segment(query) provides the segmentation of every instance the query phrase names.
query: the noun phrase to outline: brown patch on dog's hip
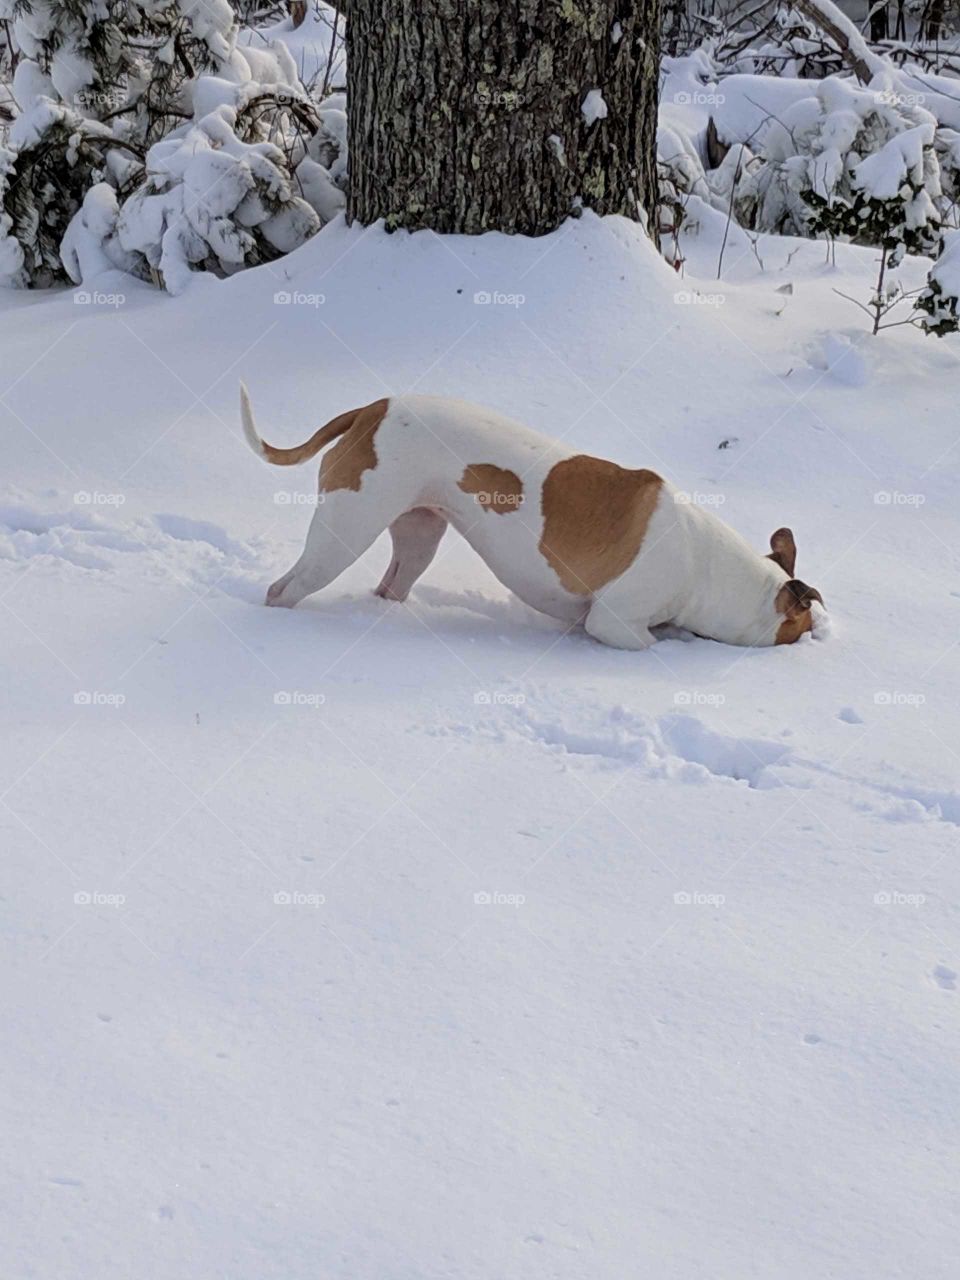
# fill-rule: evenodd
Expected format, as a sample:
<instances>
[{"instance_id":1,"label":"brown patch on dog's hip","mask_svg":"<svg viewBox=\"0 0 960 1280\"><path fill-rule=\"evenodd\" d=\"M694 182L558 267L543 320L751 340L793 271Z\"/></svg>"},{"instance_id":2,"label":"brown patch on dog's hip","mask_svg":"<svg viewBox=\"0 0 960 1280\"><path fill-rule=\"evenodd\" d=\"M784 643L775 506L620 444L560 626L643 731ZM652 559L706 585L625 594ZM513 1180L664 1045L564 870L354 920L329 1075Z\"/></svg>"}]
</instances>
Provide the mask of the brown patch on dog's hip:
<instances>
[{"instance_id":1,"label":"brown patch on dog's hip","mask_svg":"<svg viewBox=\"0 0 960 1280\"><path fill-rule=\"evenodd\" d=\"M346 489L356 491L360 489L364 472L375 468L377 464L375 445L376 432L388 410L389 403L388 399L381 399L353 412L353 421L335 446L326 453L321 461L319 488L324 492Z\"/></svg>"},{"instance_id":2,"label":"brown patch on dog's hip","mask_svg":"<svg viewBox=\"0 0 960 1280\"><path fill-rule=\"evenodd\" d=\"M622 574L631 564L639 552L663 486L663 478L649 470L628 470L608 461L579 454L555 465L548 474L542 488L543 531L538 547L567 591L587 596Z\"/></svg>"},{"instance_id":3,"label":"brown patch on dog's hip","mask_svg":"<svg viewBox=\"0 0 960 1280\"><path fill-rule=\"evenodd\" d=\"M482 509L501 515L516 511L523 502L523 483L519 476L511 470L500 468L492 464L470 464L465 469L457 485L463 492L474 495Z\"/></svg>"}]
</instances>

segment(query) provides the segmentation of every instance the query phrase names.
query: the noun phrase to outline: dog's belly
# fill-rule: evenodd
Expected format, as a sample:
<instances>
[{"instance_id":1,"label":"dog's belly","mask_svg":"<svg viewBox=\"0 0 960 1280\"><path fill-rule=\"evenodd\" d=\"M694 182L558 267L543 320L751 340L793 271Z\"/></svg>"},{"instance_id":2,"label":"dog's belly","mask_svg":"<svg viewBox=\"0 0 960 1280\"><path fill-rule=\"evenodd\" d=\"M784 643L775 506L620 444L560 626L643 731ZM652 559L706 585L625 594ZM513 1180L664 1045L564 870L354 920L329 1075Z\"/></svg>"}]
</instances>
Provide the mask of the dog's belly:
<instances>
[{"instance_id":1,"label":"dog's belly","mask_svg":"<svg viewBox=\"0 0 960 1280\"><path fill-rule=\"evenodd\" d=\"M444 514L485 562L500 582L532 608L563 621L577 621L585 615L590 603L590 596L572 594L564 588L540 550L541 520L538 514L535 521L522 520L521 510L502 515L486 512L479 516L476 507L464 512L462 504L454 502L445 508Z\"/></svg>"},{"instance_id":2,"label":"dog's belly","mask_svg":"<svg viewBox=\"0 0 960 1280\"><path fill-rule=\"evenodd\" d=\"M413 505L439 509L479 554L500 582L532 608L567 622L584 617L591 598L568 592L539 548L543 530L541 499L543 484L552 467L571 456L571 450L488 409L461 402L414 396L397 399L391 414L389 432L381 428L377 448L383 459L383 501L390 502L392 493L407 487L416 495Z\"/></svg>"}]
</instances>

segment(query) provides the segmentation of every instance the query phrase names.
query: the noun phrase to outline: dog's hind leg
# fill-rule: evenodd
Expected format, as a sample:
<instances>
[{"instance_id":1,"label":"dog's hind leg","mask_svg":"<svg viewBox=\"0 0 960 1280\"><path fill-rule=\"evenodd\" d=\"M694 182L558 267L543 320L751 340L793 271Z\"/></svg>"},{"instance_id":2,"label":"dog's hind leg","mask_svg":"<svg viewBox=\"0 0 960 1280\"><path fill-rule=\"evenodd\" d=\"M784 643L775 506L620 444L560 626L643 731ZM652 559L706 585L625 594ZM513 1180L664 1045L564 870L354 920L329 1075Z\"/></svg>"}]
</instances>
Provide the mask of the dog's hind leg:
<instances>
[{"instance_id":1,"label":"dog's hind leg","mask_svg":"<svg viewBox=\"0 0 960 1280\"><path fill-rule=\"evenodd\" d=\"M404 601L413 585L431 563L447 526L447 518L431 508L419 507L408 511L392 522L390 529L393 545L393 555L389 566L375 593L379 597L395 601Z\"/></svg>"},{"instance_id":2,"label":"dog's hind leg","mask_svg":"<svg viewBox=\"0 0 960 1280\"><path fill-rule=\"evenodd\" d=\"M306 597L328 585L366 551L389 522L389 515L377 503L366 500L355 494L340 492L326 496L326 501L317 508L312 519L302 555L293 567L269 588L265 603L272 606L293 607Z\"/></svg>"}]
</instances>

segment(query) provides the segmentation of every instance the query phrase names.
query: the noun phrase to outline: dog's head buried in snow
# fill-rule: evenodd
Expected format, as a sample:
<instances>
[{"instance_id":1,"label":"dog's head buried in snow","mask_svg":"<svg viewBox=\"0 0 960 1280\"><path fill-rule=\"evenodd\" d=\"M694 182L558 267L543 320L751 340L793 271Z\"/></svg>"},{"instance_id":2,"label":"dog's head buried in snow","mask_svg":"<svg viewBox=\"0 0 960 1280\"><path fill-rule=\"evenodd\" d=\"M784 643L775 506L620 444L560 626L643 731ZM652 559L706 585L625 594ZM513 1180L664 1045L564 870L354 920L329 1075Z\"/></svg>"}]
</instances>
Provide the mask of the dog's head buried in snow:
<instances>
[{"instance_id":1,"label":"dog's head buried in snow","mask_svg":"<svg viewBox=\"0 0 960 1280\"><path fill-rule=\"evenodd\" d=\"M812 603L824 604L818 591L794 577L796 548L789 528L773 533L770 554L758 553L705 506L690 502L653 471L628 469L602 459L574 452L491 410L462 401L417 395L390 397L338 415L300 446L280 449L264 442L258 433L246 388L240 387L244 436L257 455L278 466L308 461L331 443L320 464L318 501L301 558L268 591L266 604L290 607L332 582L389 527L393 554L376 595L401 602L433 559L448 524L453 524L503 583L533 608L573 624L581 620L592 637L614 647L642 650L655 641L650 628L669 623L703 637L736 645L763 646L793 643L812 629Z\"/></svg>"}]
</instances>

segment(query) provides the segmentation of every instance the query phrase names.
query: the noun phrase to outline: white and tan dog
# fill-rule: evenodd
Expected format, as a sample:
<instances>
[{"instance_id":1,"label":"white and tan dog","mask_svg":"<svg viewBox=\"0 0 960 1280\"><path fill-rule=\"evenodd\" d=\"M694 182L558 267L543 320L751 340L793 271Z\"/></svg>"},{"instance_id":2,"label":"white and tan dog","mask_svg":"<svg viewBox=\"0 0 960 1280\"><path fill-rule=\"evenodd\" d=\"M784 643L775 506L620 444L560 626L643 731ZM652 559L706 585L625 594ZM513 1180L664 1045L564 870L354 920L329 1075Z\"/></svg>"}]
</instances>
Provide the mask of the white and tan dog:
<instances>
[{"instance_id":1,"label":"white and tan dog","mask_svg":"<svg viewBox=\"0 0 960 1280\"><path fill-rule=\"evenodd\" d=\"M458 400L416 395L393 396L338 415L300 446L284 449L264 443L256 429L247 390L240 384L243 433L256 453L276 465L294 465L314 457L327 443L338 441L322 458L319 477L321 504L314 514L302 555L292 569L269 588L266 604L290 607L332 582L389 526L394 554L376 594L402 601L432 560L449 522L460 532L504 585L535 609L565 621L583 621L588 634L615 648L644 649L655 640L649 628L666 622L725 643L756 646L791 643L811 629L811 601L823 602L818 591L793 578L796 549L791 531L780 528L771 538L771 555L759 554L709 510L685 502L672 486L651 470L630 470L608 461L571 451L492 410Z\"/></svg>"}]
</instances>

